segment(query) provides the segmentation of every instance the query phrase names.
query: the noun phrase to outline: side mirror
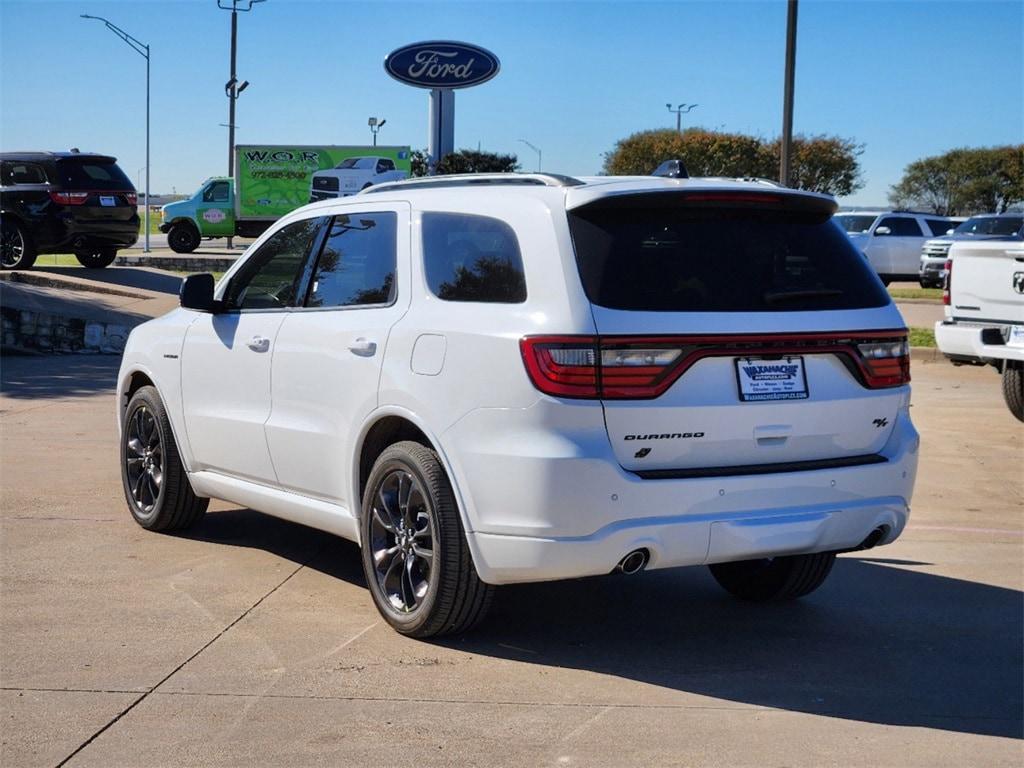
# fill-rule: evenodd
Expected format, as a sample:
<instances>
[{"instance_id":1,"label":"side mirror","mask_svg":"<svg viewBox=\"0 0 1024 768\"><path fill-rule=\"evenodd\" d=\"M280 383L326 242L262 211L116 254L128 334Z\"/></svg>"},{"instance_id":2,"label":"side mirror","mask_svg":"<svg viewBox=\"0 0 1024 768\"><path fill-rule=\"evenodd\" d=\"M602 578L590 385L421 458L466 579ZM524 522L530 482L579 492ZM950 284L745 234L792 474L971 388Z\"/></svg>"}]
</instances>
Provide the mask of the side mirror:
<instances>
[{"instance_id":1,"label":"side mirror","mask_svg":"<svg viewBox=\"0 0 1024 768\"><path fill-rule=\"evenodd\" d=\"M201 273L187 276L182 282L179 295L181 307L202 312L215 312L217 303L214 298L214 286L215 282L212 273Z\"/></svg>"},{"instance_id":2,"label":"side mirror","mask_svg":"<svg viewBox=\"0 0 1024 768\"><path fill-rule=\"evenodd\" d=\"M952 235L955 231L955 229L951 229L953 228L949 229L944 233L947 235Z\"/></svg>"},{"instance_id":3,"label":"side mirror","mask_svg":"<svg viewBox=\"0 0 1024 768\"><path fill-rule=\"evenodd\" d=\"M874 231L874 235L879 236L891 235L891 228L884 226L879 226Z\"/></svg>"}]
</instances>

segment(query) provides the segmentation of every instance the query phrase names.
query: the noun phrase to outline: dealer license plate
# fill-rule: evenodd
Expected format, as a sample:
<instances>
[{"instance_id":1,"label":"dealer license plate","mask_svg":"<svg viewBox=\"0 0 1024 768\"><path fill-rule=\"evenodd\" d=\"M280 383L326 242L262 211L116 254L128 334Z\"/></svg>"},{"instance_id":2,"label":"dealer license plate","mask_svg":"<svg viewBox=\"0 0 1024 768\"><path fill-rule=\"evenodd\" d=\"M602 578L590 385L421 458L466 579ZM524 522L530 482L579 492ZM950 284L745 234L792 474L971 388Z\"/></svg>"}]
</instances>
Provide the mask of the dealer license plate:
<instances>
[{"instance_id":1,"label":"dealer license plate","mask_svg":"<svg viewBox=\"0 0 1024 768\"><path fill-rule=\"evenodd\" d=\"M110 207L116 206L116 200L114 196L100 196L99 198L101 206Z\"/></svg>"},{"instance_id":2,"label":"dealer license plate","mask_svg":"<svg viewBox=\"0 0 1024 768\"><path fill-rule=\"evenodd\" d=\"M758 358L739 358L735 360L740 400L744 402L805 399L809 397L803 358L798 356L772 359Z\"/></svg>"}]
</instances>

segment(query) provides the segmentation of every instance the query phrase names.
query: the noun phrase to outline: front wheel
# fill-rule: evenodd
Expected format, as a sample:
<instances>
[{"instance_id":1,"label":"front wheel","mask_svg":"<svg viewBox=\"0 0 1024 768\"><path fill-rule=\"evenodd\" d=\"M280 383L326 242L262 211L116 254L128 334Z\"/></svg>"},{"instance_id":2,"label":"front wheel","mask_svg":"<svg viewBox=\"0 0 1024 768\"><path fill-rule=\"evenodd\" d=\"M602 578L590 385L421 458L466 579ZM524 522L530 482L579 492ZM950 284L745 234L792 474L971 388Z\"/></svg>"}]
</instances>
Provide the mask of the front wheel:
<instances>
[{"instance_id":1,"label":"front wheel","mask_svg":"<svg viewBox=\"0 0 1024 768\"><path fill-rule=\"evenodd\" d=\"M452 489L435 452L417 443L407 441L394 444L385 450L375 462L367 482L362 504L361 527L362 559L366 580L375 604L386 621L401 634L420 638L466 631L482 620L490 604L493 588L480 580L471 558Z\"/></svg>"},{"instance_id":2,"label":"front wheel","mask_svg":"<svg viewBox=\"0 0 1024 768\"><path fill-rule=\"evenodd\" d=\"M155 531L171 531L187 529L205 515L209 499L195 496L180 457L165 408L155 388L151 386L143 386L133 395L125 412L121 440L121 468L125 496L135 521L144 528Z\"/></svg>"},{"instance_id":3,"label":"front wheel","mask_svg":"<svg viewBox=\"0 0 1024 768\"><path fill-rule=\"evenodd\" d=\"M835 552L777 557L710 565L709 569L719 585L738 598L758 602L791 600L805 596L820 587L831 571L835 560Z\"/></svg>"},{"instance_id":4,"label":"front wheel","mask_svg":"<svg viewBox=\"0 0 1024 768\"><path fill-rule=\"evenodd\" d=\"M168 232L168 245L175 253L184 254L193 252L199 246L201 239L198 229L190 222L181 222L173 224Z\"/></svg>"},{"instance_id":5,"label":"front wheel","mask_svg":"<svg viewBox=\"0 0 1024 768\"><path fill-rule=\"evenodd\" d=\"M36 256L34 249L23 226L14 220L3 220L0 235L0 268L5 270L12 269L28 269L34 264Z\"/></svg>"},{"instance_id":6,"label":"front wheel","mask_svg":"<svg viewBox=\"0 0 1024 768\"><path fill-rule=\"evenodd\" d=\"M75 256L82 266L89 268L104 268L113 263L116 258L117 252L116 248L101 248L92 250L76 252Z\"/></svg>"},{"instance_id":7,"label":"front wheel","mask_svg":"<svg viewBox=\"0 0 1024 768\"><path fill-rule=\"evenodd\" d=\"M1002 388L1005 401L1011 413L1020 421L1024 422L1024 363L1013 361L1006 361L1002 375Z\"/></svg>"}]
</instances>

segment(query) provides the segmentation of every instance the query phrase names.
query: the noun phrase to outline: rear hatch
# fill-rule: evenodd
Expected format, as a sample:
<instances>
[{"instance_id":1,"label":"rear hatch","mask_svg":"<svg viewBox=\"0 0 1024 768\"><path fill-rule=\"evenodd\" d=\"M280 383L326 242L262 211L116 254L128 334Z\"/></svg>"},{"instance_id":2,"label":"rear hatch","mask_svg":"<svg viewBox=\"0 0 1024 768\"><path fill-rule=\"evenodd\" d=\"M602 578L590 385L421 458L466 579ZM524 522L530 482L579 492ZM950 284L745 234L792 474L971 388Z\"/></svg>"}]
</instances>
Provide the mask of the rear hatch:
<instances>
[{"instance_id":1,"label":"rear hatch","mask_svg":"<svg viewBox=\"0 0 1024 768\"><path fill-rule=\"evenodd\" d=\"M137 198L135 188L113 158L96 156L71 157L57 160L57 179L56 190L50 194L54 201L65 206L79 224L127 223L137 219Z\"/></svg>"},{"instance_id":2,"label":"rear hatch","mask_svg":"<svg viewBox=\"0 0 1024 768\"><path fill-rule=\"evenodd\" d=\"M654 477L793 469L874 461L888 438L906 394L910 363L902 319L876 275L837 225L830 221L835 202L824 196L773 191L658 192L602 198L568 212L581 280L591 303L598 337L592 341L598 392L602 400L609 439L622 467Z\"/></svg>"}]
</instances>

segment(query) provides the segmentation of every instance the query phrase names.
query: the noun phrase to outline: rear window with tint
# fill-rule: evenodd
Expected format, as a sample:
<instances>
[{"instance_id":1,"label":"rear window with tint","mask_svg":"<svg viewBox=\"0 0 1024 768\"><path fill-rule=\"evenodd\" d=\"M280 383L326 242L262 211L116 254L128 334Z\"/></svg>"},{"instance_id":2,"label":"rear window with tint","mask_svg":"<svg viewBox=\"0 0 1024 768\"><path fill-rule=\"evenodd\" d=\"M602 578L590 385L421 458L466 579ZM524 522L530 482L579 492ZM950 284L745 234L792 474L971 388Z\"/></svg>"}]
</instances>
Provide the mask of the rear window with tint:
<instances>
[{"instance_id":1,"label":"rear window with tint","mask_svg":"<svg viewBox=\"0 0 1024 768\"><path fill-rule=\"evenodd\" d=\"M132 183L122 171L115 162L92 159L66 159L57 162L58 183L65 189L72 190L134 190Z\"/></svg>"},{"instance_id":2,"label":"rear window with tint","mask_svg":"<svg viewBox=\"0 0 1024 768\"><path fill-rule=\"evenodd\" d=\"M831 211L764 210L763 206L731 207L690 206L683 197L661 195L647 203L635 196L628 203L621 198L571 211L569 217L578 267L586 293L594 304L614 309L645 311L703 312L759 312L875 308L889 303L889 297L866 260L836 223L829 220Z\"/></svg>"}]
</instances>

